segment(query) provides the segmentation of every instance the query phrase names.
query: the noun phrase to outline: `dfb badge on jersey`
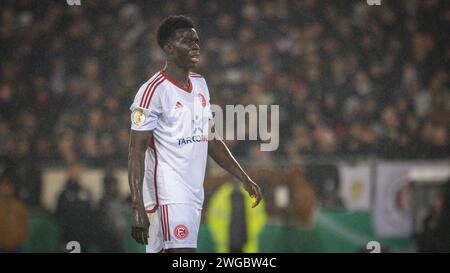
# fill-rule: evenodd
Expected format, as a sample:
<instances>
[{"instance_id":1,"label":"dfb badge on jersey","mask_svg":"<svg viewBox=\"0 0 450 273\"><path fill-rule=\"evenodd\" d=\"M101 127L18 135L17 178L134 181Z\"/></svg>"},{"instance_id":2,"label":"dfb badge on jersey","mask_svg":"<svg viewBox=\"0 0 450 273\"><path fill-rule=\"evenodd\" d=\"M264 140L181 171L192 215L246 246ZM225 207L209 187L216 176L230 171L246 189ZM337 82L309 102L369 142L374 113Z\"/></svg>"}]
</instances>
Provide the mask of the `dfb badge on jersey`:
<instances>
[{"instance_id":1,"label":"dfb badge on jersey","mask_svg":"<svg viewBox=\"0 0 450 273\"><path fill-rule=\"evenodd\" d=\"M138 126L142 126L144 123L146 118L144 113L142 109L137 109L133 111L132 118L134 124Z\"/></svg>"}]
</instances>

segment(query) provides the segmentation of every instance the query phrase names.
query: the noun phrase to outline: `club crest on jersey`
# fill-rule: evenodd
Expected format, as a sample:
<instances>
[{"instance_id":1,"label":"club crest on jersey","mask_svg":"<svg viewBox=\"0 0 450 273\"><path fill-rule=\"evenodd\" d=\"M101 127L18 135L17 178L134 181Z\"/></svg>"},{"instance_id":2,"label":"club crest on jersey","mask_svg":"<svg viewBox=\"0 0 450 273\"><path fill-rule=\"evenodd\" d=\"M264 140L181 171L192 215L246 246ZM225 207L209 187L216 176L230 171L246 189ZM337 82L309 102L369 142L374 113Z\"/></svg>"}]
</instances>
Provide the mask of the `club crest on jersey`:
<instances>
[{"instance_id":1,"label":"club crest on jersey","mask_svg":"<svg viewBox=\"0 0 450 273\"><path fill-rule=\"evenodd\" d=\"M198 95L201 105L203 108L206 107L206 100L203 94L202 93L198 93Z\"/></svg>"},{"instance_id":2,"label":"club crest on jersey","mask_svg":"<svg viewBox=\"0 0 450 273\"><path fill-rule=\"evenodd\" d=\"M174 231L173 232L175 237L181 240L185 239L188 235L189 233L188 228L184 225L177 225L174 229Z\"/></svg>"},{"instance_id":3,"label":"club crest on jersey","mask_svg":"<svg viewBox=\"0 0 450 273\"><path fill-rule=\"evenodd\" d=\"M144 113L143 109L137 108L139 109L134 110L132 114L132 120L134 124L138 126L142 126L144 123L146 118Z\"/></svg>"}]
</instances>

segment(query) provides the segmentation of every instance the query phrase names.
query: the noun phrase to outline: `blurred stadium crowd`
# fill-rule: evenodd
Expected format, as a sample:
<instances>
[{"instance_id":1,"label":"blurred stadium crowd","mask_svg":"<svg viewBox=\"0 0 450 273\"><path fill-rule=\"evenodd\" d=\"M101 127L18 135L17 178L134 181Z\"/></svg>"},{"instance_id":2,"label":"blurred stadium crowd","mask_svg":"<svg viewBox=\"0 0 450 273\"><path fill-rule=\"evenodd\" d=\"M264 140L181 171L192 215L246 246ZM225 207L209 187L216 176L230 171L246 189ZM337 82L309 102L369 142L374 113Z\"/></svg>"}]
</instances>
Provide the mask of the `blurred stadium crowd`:
<instances>
[{"instance_id":1,"label":"blurred stadium crowd","mask_svg":"<svg viewBox=\"0 0 450 273\"><path fill-rule=\"evenodd\" d=\"M376 157L394 159L425 159L448 158L450 114L449 70L450 50L447 29L450 23L449 2L444 0L412 1L383 1L381 6L368 6L365 0L343 1L288 0L266 1L249 0L205 1L194 0L176 1L81 1L81 6L68 6L65 1L6 0L1 2L0 39L0 159L15 166L18 184L39 185L41 166L81 162L90 167L103 167L112 161L126 167L130 118L129 107L139 86L164 66L164 56L156 42L155 32L161 19L170 14L186 14L194 20L201 40L202 56L197 72L206 75L213 103L223 106L229 104L280 105L280 148L274 153L261 153L259 143L245 141L227 142L235 155L255 161L285 159L294 161L305 156L345 157L349 156ZM32 204L40 203L36 200L27 200Z\"/></svg>"},{"instance_id":2,"label":"blurred stadium crowd","mask_svg":"<svg viewBox=\"0 0 450 273\"><path fill-rule=\"evenodd\" d=\"M449 24L450 12L445 1L390 1L379 7L368 6L365 1L353 1L354 4L316 1L134 1L114 0L103 6L103 1L84 1L81 7L70 7L64 2L20 1L2 1L0 26L1 52L0 102L1 108L0 131L0 155L66 162L82 161L91 166L101 165L111 158L126 163L129 128L129 107L138 87L163 66L163 55L155 40L155 31L163 15L183 13L191 16L196 22L202 44L202 62L197 72L205 74L216 104L279 104L281 111L281 146L275 156L293 158L305 155L375 155L391 158L441 158L448 155L449 97L448 78L450 51L445 27ZM260 157L259 145L245 142L229 143L239 156Z\"/></svg>"},{"instance_id":3,"label":"blurred stadium crowd","mask_svg":"<svg viewBox=\"0 0 450 273\"><path fill-rule=\"evenodd\" d=\"M317 1L227 1L219 5L219 1L138 1L132 4L122 0L113 0L105 7L101 1L84 1L81 8L67 6L65 1L47 3L32 1L2 1L0 33L2 59L0 85L1 118L0 123L0 156L32 156L37 160L73 161L80 160L90 165L102 165L109 159L126 161L129 129L129 106L138 87L163 66L163 55L155 40L155 30L164 14L183 13L195 19L201 39L203 57L198 72L206 74L215 104L279 104L281 111L281 147L276 155L295 158L301 155L329 154L334 155L372 154L393 158L445 158L448 145L449 106L448 73L450 52L447 34L441 31L450 21L450 11L438 5L440 1L397 1L378 7L370 7L363 1L321 4ZM244 143L231 143L238 155L251 156L260 145Z\"/></svg>"}]
</instances>

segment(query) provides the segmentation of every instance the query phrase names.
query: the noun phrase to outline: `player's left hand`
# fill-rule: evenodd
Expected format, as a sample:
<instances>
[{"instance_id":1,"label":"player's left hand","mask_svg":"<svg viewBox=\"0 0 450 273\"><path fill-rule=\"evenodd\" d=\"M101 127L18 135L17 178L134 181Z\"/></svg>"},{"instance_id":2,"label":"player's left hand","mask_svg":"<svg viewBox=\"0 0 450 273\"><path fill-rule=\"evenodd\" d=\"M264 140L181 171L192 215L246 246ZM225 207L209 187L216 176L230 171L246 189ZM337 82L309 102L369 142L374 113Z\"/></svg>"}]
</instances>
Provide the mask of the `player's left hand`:
<instances>
[{"instance_id":1,"label":"player's left hand","mask_svg":"<svg viewBox=\"0 0 450 273\"><path fill-rule=\"evenodd\" d=\"M260 202L262 198L261 190L259 186L250 178L246 178L248 179L243 183L244 189L249 193L250 197L257 199L253 202L252 207L253 208L257 206Z\"/></svg>"}]
</instances>

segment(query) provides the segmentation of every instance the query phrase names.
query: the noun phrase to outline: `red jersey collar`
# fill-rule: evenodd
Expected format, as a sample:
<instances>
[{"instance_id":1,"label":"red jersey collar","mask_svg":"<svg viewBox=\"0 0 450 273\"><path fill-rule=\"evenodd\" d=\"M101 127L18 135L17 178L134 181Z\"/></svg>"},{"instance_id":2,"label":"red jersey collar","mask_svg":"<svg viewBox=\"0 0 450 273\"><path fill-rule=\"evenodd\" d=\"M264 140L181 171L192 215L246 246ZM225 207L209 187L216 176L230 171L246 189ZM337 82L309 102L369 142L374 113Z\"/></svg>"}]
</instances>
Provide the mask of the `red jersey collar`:
<instances>
[{"instance_id":1,"label":"red jersey collar","mask_svg":"<svg viewBox=\"0 0 450 273\"><path fill-rule=\"evenodd\" d=\"M188 78L188 87L186 88L180 85L173 79L167 74L165 70L161 70L161 73L163 76L165 78L174 85L180 89L186 92L191 93L192 91L192 84L190 78Z\"/></svg>"}]
</instances>

